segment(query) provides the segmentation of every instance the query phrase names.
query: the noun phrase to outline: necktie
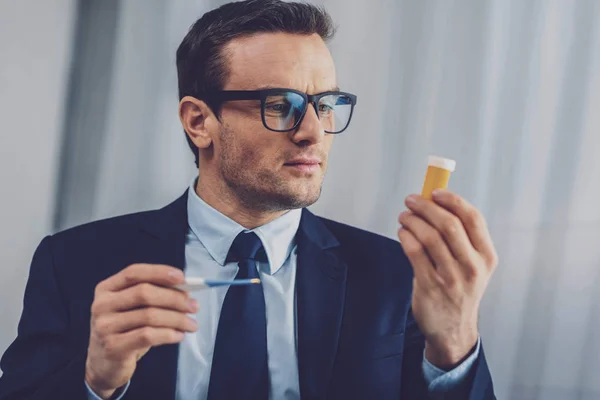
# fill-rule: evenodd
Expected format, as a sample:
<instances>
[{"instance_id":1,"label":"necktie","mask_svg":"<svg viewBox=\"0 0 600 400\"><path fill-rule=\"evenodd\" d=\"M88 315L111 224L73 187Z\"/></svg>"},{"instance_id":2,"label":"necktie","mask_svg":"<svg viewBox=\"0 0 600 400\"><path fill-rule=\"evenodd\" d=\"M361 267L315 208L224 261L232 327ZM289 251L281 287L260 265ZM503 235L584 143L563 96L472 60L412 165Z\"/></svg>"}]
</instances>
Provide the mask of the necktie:
<instances>
[{"instance_id":1,"label":"necktie","mask_svg":"<svg viewBox=\"0 0 600 400\"><path fill-rule=\"evenodd\" d=\"M265 301L262 284L249 285L229 288L223 304L218 325L212 364L208 394L208 400L231 399L241 400L246 399L267 400L269 396L269 377L267 359L266 315ZM227 258L229 262L238 261L239 269L236 279L247 279L258 278L257 261L266 261L261 241L255 233L242 233L236 237L231 247Z\"/></svg>"}]
</instances>

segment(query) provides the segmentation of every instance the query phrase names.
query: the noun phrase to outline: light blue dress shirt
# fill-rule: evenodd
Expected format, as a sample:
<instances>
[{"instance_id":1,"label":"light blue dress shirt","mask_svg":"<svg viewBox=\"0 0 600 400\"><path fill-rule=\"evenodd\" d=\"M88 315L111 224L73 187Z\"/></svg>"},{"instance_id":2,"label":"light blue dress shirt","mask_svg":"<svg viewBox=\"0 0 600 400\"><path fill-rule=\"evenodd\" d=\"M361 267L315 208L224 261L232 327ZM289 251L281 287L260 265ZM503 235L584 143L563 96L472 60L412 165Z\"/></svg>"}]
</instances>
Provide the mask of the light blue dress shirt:
<instances>
[{"instance_id":1,"label":"light blue dress shirt","mask_svg":"<svg viewBox=\"0 0 600 400\"><path fill-rule=\"evenodd\" d=\"M290 211L267 224L253 230L262 241L269 263L259 263L259 272L266 300L268 365L270 377L270 400L300 399L297 351L296 307L295 303L296 251L295 235L299 226L302 210ZM195 193L195 179L190 187L187 206L189 227L185 248L185 277L199 277L217 279L233 279L238 271L237 263L225 263L229 248L238 234L248 230L210 206ZM227 287L200 290L190 293L198 302L200 310L193 316L198 323L198 332L187 333L179 348L178 369L176 391L176 400L201 400L207 398L213 353L220 313L227 290ZM449 391L464 379L478 356L480 345L478 341L476 350L459 366L448 372L436 368L424 358L423 373L431 391ZM88 400L100 400L89 386ZM128 388L129 382L117 395L117 399L121 398Z\"/></svg>"}]
</instances>

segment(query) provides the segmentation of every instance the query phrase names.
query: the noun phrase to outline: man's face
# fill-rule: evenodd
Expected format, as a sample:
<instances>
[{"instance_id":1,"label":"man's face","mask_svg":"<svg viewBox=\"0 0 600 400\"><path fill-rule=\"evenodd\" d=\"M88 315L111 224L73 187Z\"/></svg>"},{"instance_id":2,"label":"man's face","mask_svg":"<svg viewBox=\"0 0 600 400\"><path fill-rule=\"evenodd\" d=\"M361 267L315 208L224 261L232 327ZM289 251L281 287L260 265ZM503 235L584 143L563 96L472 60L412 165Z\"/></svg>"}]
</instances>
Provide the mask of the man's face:
<instances>
[{"instance_id":1,"label":"man's face","mask_svg":"<svg viewBox=\"0 0 600 400\"><path fill-rule=\"evenodd\" d=\"M261 117L260 100L232 101L223 103L218 134L213 136L214 151L212 160L220 177L239 200L247 206L259 211L277 211L305 207L312 204L319 198L333 136L325 133L311 103L298 129L288 132L275 132L264 128ZM317 35L308 36L279 33L269 33L236 40L229 43L225 49L230 76L223 90L255 90L267 88L289 88L312 94L336 89L336 76L333 60L323 40Z\"/></svg>"}]
</instances>

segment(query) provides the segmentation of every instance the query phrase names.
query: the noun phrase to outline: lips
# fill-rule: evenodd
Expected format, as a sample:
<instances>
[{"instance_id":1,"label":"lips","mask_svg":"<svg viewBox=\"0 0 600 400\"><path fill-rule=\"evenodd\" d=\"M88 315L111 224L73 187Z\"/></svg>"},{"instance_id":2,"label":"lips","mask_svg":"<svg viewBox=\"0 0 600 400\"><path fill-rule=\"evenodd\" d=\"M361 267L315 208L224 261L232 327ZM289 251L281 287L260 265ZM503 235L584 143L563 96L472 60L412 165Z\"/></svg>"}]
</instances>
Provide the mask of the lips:
<instances>
[{"instance_id":1,"label":"lips","mask_svg":"<svg viewBox=\"0 0 600 400\"><path fill-rule=\"evenodd\" d=\"M291 160L285 163L284 166L291 168L302 173L310 173L315 172L320 169L321 159L317 157L299 157Z\"/></svg>"},{"instance_id":2,"label":"lips","mask_svg":"<svg viewBox=\"0 0 600 400\"><path fill-rule=\"evenodd\" d=\"M302 157L300 158L296 158L289 161L284 164L286 165L317 165L321 164L321 159L316 157Z\"/></svg>"}]
</instances>

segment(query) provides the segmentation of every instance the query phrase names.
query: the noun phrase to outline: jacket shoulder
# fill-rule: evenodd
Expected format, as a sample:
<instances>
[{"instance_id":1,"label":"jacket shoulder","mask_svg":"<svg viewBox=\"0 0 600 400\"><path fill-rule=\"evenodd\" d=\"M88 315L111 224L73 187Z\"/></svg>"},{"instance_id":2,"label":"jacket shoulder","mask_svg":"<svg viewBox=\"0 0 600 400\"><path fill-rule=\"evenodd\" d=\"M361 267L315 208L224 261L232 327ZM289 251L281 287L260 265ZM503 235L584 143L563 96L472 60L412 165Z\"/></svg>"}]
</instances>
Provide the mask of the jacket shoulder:
<instances>
[{"instance_id":1,"label":"jacket shoulder","mask_svg":"<svg viewBox=\"0 0 600 400\"><path fill-rule=\"evenodd\" d=\"M150 215L156 211L145 211L117 216L93 221L65 229L52 235L54 243L67 242L77 242L102 238L103 239L117 238L137 229L140 220L145 217Z\"/></svg>"},{"instance_id":2,"label":"jacket shoulder","mask_svg":"<svg viewBox=\"0 0 600 400\"><path fill-rule=\"evenodd\" d=\"M49 236L50 246L55 262L59 264L66 264L77 263L83 260L94 260L103 259L110 255L126 254L127 250L134 242L139 230L140 221L157 211L143 211L99 220L72 227Z\"/></svg>"}]
</instances>

